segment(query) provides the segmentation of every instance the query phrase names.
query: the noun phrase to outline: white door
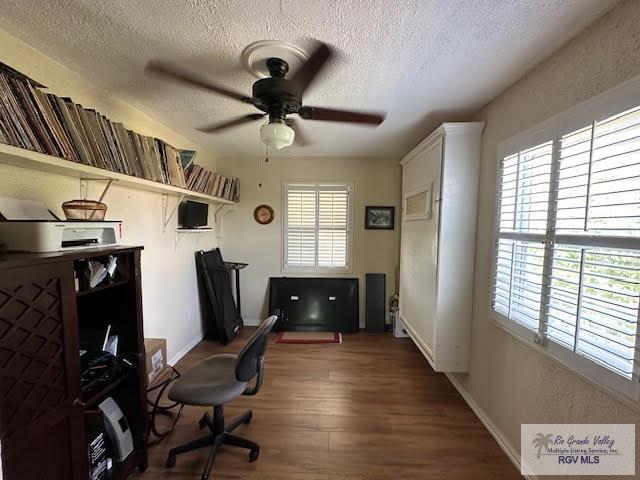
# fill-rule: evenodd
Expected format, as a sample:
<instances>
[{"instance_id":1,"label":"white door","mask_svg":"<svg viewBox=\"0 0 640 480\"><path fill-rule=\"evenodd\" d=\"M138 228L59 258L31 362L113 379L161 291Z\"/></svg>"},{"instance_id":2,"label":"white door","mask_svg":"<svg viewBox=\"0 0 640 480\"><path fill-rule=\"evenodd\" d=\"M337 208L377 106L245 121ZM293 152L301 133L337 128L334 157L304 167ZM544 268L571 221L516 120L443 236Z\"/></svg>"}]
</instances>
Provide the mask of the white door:
<instances>
[{"instance_id":1,"label":"white door","mask_svg":"<svg viewBox=\"0 0 640 480\"><path fill-rule=\"evenodd\" d=\"M442 148L442 137L429 145L414 158L403 165L403 199L400 278L400 314L402 319L415 333L420 343L435 362L435 352L436 330L435 326L438 246L439 203L440 195Z\"/></svg>"}]
</instances>

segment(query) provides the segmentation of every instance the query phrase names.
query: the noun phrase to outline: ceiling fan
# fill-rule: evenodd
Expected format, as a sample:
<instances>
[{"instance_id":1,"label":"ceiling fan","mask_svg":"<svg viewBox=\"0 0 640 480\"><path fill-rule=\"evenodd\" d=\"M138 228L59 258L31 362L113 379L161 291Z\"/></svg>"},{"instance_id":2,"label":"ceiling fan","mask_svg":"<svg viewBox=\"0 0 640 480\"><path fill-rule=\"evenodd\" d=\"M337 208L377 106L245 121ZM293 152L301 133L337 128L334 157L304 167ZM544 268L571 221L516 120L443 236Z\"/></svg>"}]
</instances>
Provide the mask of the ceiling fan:
<instances>
[{"instance_id":1,"label":"ceiling fan","mask_svg":"<svg viewBox=\"0 0 640 480\"><path fill-rule=\"evenodd\" d=\"M320 42L313 53L290 78L285 78L289 70L289 63L279 58L268 58L267 65L270 77L257 80L253 85L252 96L247 96L212 82L204 77L164 62L152 61L147 64L145 70L148 74L152 74L193 86L254 106L262 112L249 114L220 123L197 129L207 133L216 133L226 129L268 117L268 121L260 129L262 143L278 149L289 146L295 141L301 146L308 143L297 122L286 116L296 114L303 119L378 125L384 121L384 114L317 107L304 105L301 98L333 54L332 48Z\"/></svg>"}]
</instances>

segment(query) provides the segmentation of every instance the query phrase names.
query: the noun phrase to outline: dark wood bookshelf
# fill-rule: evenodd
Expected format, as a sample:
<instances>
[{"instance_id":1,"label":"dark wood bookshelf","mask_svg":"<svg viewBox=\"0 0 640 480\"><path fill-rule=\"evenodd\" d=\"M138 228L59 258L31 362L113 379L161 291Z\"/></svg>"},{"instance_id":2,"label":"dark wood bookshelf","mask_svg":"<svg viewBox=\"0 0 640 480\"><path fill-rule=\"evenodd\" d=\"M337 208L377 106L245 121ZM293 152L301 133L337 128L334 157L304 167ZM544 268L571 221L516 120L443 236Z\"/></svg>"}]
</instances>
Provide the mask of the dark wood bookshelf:
<instances>
[{"instance_id":1,"label":"dark wood bookshelf","mask_svg":"<svg viewBox=\"0 0 640 480\"><path fill-rule=\"evenodd\" d=\"M88 434L95 419L99 418L98 405L108 397L113 397L127 419L133 438L134 450L124 462L115 462L106 479L123 480L137 468L143 472L147 466L147 409L144 343L141 291L141 247L118 247L43 254L8 253L0 254L0 368L0 435L2 441L3 480L18 480L41 478L52 480L85 480L89 477ZM80 345L84 330L104 331L111 324L111 334L118 335L118 353L134 365L112 371L113 378L81 383L82 368ZM104 261L111 255L118 257L115 280L91 289L75 290L75 277L85 268L88 260Z\"/></svg>"}]
</instances>

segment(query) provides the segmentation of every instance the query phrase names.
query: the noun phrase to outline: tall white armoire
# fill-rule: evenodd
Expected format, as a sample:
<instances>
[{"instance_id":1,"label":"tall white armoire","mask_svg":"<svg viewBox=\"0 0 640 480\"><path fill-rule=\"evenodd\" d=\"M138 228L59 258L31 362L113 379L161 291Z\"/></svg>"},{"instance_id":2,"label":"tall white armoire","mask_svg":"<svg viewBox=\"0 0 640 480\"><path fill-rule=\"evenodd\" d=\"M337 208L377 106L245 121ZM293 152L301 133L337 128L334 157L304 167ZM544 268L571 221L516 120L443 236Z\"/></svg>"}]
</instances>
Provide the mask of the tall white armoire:
<instances>
[{"instance_id":1,"label":"tall white armoire","mask_svg":"<svg viewBox=\"0 0 640 480\"><path fill-rule=\"evenodd\" d=\"M400 317L409 335L436 371L449 372L464 372L469 370L470 344L472 317L476 230L481 139L484 123L475 122L443 123L402 160L402 212L400 286Z\"/></svg>"}]
</instances>

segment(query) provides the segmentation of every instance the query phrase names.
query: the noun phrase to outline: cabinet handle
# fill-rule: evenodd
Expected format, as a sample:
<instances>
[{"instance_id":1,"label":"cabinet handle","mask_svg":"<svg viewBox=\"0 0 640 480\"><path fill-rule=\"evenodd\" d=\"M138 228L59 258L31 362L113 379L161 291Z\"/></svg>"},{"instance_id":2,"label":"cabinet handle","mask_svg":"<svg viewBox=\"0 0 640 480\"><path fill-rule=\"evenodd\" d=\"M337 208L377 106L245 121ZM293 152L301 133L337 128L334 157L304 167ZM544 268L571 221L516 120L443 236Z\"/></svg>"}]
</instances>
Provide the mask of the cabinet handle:
<instances>
[{"instance_id":1,"label":"cabinet handle","mask_svg":"<svg viewBox=\"0 0 640 480\"><path fill-rule=\"evenodd\" d=\"M87 406L87 404L79 399L80 398L76 398L73 402L73 406L79 408L85 409Z\"/></svg>"}]
</instances>

